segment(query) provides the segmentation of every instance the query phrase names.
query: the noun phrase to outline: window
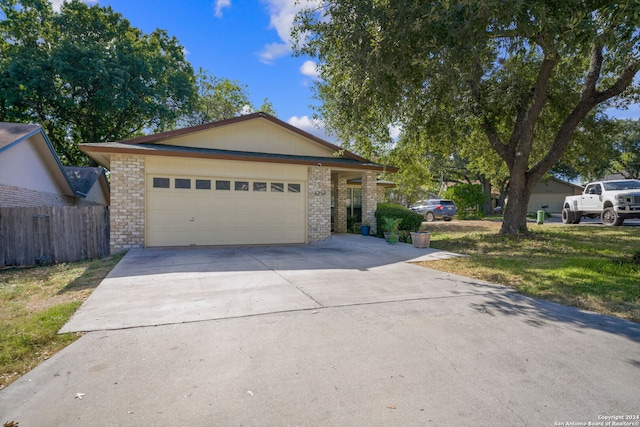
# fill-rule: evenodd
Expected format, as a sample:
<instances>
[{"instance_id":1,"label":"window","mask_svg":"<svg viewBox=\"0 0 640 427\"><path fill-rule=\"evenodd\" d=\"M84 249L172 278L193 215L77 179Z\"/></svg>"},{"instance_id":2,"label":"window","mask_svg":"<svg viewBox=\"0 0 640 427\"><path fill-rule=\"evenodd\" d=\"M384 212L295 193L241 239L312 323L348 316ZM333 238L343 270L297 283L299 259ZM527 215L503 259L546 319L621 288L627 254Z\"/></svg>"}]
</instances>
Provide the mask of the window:
<instances>
[{"instance_id":1,"label":"window","mask_svg":"<svg viewBox=\"0 0 640 427\"><path fill-rule=\"evenodd\" d=\"M153 180L153 187L156 188L170 188L170 179L168 178L164 178L154 177Z\"/></svg>"},{"instance_id":2,"label":"window","mask_svg":"<svg viewBox=\"0 0 640 427\"><path fill-rule=\"evenodd\" d=\"M191 179L186 179L176 178L175 181L175 188L178 189L190 189L191 187Z\"/></svg>"},{"instance_id":3,"label":"window","mask_svg":"<svg viewBox=\"0 0 640 427\"><path fill-rule=\"evenodd\" d=\"M293 193L300 193L301 188L300 184L290 184L292 183L288 184L288 192Z\"/></svg>"},{"instance_id":4,"label":"window","mask_svg":"<svg viewBox=\"0 0 640 427\"><path fill-rule=\"evenodd\" d=\"M217 180L216 183L216 190L226 190L226 191L230 190L230 181L222 180Z\"/></svg>"},{"instance_id":5,"label":"window","mask_svg":"<svg viewBox=\"0 0 640 427\"><path fill-rule=\"evenodd\" d=\"M253 185L253 191L260 192L266 192L267 190L267 186L266 182L254 182Z\"/></svg>"},{"instance_id":6,"label":"window","mask_svg":"<svg viewBox=\"0 0 640 427\"><path fill-rule=\"evenodd\" d=\"M282 183L271 183L270 188L271 188L271 192L284 192L284 184Z\"/></svg>"},{"instance_id":7,"label":"window","mask_svg":"<svg viewBox=\"0 0 640 427\"><path fill-rule=\"evenodd\" d=\"M249 191L249 182L245 181L235 181L235 187L234 187L236 191Z\"/></svg>"},{"instance_id":8,"label":"window","mask_svg":"<svg viewBox=\"0 0 640 427\"><path fill-rule=\"evenodd\" d=\"M205 180L197 179L196 182L196 189L200 189L209 190L211 189L211 180Z\"/></svg>"}]
</instances>

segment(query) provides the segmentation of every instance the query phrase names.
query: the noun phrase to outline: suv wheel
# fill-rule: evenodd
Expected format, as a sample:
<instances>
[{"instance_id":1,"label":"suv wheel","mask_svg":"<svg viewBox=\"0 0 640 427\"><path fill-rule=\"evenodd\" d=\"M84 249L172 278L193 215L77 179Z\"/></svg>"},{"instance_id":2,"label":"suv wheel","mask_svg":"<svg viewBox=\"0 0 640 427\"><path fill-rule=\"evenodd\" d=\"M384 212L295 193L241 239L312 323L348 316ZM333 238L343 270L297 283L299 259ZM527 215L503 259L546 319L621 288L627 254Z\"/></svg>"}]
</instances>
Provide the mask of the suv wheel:
<instances>
[{"instance_id":1,"label":"suv wheel","mask_svg":"<svg viewBox=\"0 0 640 427\"><path fill-rule=\"evenodd\" d=\"M433 212L427 212L425 216L425 220L428 222L431 222L435 220L435 214L434 216Z\"/></svg>"}]
</instances>

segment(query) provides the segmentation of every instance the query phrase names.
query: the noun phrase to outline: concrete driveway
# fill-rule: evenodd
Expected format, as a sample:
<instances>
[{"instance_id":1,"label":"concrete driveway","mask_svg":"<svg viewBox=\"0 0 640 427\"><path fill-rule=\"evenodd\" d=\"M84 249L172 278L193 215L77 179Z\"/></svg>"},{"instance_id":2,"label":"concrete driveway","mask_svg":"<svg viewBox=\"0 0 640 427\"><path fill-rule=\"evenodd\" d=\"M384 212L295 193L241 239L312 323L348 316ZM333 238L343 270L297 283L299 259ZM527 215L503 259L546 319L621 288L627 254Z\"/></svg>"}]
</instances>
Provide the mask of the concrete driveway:
<instances>
[{"instance_id":1,"label":"concrete driveway","mask_svg":"<svg viewBox=\"0 0 640 427\"><path fill-rule=\"evenodd\" d=\"M0 422L17 421L20 427L45 425L58 426L328 426L519 425L547 426L618 421L640 424L636 417L640 412L640 325L521 296L504 287L411 265L405 261L453 255L354 235L341 235L321 244L283 247L131 250L62 330L88 332L79 340L0 392Z\"/></svg>"}]
</instances>

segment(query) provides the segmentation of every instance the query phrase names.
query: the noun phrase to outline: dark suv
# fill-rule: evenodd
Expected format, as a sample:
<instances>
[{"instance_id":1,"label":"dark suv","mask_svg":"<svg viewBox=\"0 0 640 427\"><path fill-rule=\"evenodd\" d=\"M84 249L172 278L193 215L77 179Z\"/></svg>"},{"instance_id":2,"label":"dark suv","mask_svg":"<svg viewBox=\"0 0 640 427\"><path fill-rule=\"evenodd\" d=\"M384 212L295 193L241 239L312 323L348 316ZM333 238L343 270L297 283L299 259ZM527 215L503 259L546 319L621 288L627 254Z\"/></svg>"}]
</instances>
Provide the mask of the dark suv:
<instances>
[{"instance_id":1,"label":"dark suv","mask_svg":"<svg viewBox=\"0 0 640 427\"><path fill-rule=\"evenodd\" d=\"M424 215L425 220L430 222L436 219L442 219L449 222L457 213L457 209L455 204L453 201L445 199L430 199L416 202L410 207L413 211Z\"/></svg>"}]
</instances>

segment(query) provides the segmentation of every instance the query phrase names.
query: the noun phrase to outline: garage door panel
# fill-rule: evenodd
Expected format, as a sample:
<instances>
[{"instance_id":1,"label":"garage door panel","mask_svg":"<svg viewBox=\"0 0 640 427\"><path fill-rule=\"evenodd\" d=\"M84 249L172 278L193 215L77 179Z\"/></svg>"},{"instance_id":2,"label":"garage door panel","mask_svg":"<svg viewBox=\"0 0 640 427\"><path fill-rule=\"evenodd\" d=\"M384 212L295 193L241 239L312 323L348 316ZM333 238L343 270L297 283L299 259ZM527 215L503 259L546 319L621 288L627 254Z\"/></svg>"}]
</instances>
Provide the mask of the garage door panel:
<instances>
[{"instance_id":1,"label":"garage door panel","mask_svg":"<svg viewBox=\"0 0 640 427\"><path fill-rule=\"evenodd\" d=\"M153 188L153 175L147 175L146 246L230 245L255 244L304 243L306 239L306 198L304 190L300 193L286 192L288 180L259 180L266 183L268 191L253 191L253 180L238 178L237 181L249 181L249 191L236 191L232 179L230 190L216 190L216 177L187 178L168 175L172 188ZM191 189L174 188L175 179L191 179ZM211 180L211 189L194 189L196 179ZM275 188L285 188L284 192L270 191L272 182L276 183ZM296 182L303 190L307 186L302 183Z\"/></svg>"}]
</instances>

